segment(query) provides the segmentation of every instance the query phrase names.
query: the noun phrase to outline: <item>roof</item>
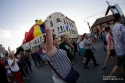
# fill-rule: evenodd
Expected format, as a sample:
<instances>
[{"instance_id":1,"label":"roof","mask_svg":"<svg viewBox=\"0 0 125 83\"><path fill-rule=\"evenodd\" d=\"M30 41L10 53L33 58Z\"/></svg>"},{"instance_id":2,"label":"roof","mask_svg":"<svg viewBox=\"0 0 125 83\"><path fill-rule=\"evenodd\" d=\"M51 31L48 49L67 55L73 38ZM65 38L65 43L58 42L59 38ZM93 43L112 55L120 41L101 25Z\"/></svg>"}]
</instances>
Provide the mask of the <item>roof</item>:
<instances>
[{"instance_id":1,"label":"roof","mask_svg":"<svg viewBox=\"0 0 125 83\"><path fill-rule=\"evenodd\" d=\"M75 22L66 16L65 18L73 22L74 24Z\"/></svg>"},{"instance_id":2,"label":"roof","mask_svg":"<svg viewBox=\"0 0 125 83\"><path fill-rule=\"evenodd\" d=\"M113 16L114 15L108 15L110 16L106 16L101 18L96 19L96 21L94 23L91 27L92 28L96 26L97 25L111 21L114 21L115 20Z\"/></svg>"}]
</instances>

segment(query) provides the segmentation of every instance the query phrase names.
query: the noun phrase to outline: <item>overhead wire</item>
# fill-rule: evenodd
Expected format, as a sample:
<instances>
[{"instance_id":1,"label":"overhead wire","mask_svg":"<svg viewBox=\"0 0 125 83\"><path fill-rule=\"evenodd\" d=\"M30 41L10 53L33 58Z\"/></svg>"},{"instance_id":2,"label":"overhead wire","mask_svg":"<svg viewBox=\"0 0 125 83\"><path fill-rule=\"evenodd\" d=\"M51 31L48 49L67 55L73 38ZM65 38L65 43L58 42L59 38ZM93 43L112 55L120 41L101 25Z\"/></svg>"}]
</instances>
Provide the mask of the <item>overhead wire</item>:
<instances>
[{"instance_id":1,"label":"overhead wire","mask_svg":"<svg viewBox=\"0 0 125 83\"><path fill-rule=\"evenodd\" d=\"M76 16L82 15L82 14L90 11L97 8L102 6L106 4L107 3L103 4L102 4L93 8L90 9L79 14L72 17L73 18L78 17Z\"/></svg>"},{"instance_id":2,"label":"overhead wire","mask_svg":"<svg viewBox=\"0 0 125 83\"><path fill-rule=\"evenodd\" d=\"M99 11L97 11L97 12L93 14L88 16L81 19L79 20L87 19L85 18L89 19L88 18L96 16L100 14L100 12L102 16L102 12L103 13L107 10L105 10L107 7Z\"/></svg>"}]
</instances>

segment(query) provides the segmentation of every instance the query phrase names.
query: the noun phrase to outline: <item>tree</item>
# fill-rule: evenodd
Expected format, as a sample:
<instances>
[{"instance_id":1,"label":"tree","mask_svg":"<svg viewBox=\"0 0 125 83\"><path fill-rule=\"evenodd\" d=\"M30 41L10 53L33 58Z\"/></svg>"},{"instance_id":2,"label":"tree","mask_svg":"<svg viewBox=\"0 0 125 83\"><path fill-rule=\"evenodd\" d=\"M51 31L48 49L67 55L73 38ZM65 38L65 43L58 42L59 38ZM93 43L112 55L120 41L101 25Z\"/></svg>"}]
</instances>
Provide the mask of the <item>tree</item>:
<instances>
[{"instance_id":1,"label":"tree","mask_svg":"<svg viewBox=\"0 0 125 83\"><path fill-rule=\"evenodd\" d=\"M21 50L23 52L24 50L21 45L20 47L16 48L16 54L20 54L19 53Z\"/></svg>"}]
</instances>

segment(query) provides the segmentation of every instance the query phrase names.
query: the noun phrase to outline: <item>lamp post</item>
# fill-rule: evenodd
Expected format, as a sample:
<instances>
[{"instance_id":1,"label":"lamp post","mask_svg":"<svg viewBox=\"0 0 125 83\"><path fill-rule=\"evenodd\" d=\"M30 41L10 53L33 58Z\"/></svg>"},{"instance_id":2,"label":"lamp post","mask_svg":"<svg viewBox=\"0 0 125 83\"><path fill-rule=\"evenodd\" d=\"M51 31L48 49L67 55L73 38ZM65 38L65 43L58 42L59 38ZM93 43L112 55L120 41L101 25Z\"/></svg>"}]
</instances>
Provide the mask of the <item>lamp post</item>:
<instances>
[{"instance_id":1,"label":"lamp post","mask_svg":"<svg viewBox=\"0 0 125 83\"><path fill-rule=\"evenodd\" d=\"M88 28L89 26L90 34L92 33L91 30L90 25L88 21L88 17L87 16L87 21L83 21L86 22L87 22Z\"/></svg>"}]
</instances>

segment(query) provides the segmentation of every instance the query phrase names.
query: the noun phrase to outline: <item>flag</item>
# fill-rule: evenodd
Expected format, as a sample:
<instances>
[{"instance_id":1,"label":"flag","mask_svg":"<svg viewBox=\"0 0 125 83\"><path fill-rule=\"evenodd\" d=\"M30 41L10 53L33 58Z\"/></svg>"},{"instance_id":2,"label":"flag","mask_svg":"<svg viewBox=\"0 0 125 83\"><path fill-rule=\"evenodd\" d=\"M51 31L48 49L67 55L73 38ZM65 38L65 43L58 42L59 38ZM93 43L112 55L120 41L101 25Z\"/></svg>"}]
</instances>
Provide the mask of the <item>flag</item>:
<instances>
[{"instance_id":1,"label":"flag","mask_svg":"<svg viewBox=\"0 0 125 83\"><path fill-rule=\"evenodd\" d=\"M68 36L68 25L66 25L66 36Z\"/></svg>"},{"instance_id":2,"label":"flag","mask_svg":"<svg viewBox=\"0 0 125 83\"><path fill-rule=\"evenodd\" d=\"M35 20L36 22L31 28L28 33L26 40L26 42L28 42L37 37L45 33L45 30L43 25L42 24L42 20L41 19L39 20Z\"/></svg>"}]
</instances>

